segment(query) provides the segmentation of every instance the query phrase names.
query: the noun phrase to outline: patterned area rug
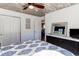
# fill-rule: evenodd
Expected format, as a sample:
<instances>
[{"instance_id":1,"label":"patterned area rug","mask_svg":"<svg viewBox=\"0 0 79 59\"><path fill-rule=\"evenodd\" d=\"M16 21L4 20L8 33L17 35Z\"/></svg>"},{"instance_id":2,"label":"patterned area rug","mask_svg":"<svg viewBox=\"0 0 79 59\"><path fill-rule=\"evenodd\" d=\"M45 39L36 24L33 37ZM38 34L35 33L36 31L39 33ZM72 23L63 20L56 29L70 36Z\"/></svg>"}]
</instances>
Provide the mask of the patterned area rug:
<instances>
[{"instance_id":1,"label":"patterned area rug","mask_svg":"<svg viewBox=\"0 0 79 59\"><path fill-rule=\"evenodd\" d=\"M46 50L56 51L66 56L74 56L74 54L67 50L55 45L42 41L36 40L34 41L28 41L21 44L16 45L12 45L6 46L1 47L0 56L14 56L21 55L19 56L23 55L27 56L31 56L36 53L41 51Z\"/></svg>"}]
</instances>

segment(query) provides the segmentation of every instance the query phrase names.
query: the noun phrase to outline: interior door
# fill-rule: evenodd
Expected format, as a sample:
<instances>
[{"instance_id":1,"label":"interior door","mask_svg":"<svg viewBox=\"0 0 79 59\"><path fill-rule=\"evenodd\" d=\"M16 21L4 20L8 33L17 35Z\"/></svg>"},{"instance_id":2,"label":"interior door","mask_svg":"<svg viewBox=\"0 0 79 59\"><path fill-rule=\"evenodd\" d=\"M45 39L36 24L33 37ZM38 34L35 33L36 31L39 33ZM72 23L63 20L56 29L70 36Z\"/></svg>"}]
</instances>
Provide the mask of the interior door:
<instances>
[{"instance_id":1,"label":"interior door","mask_svg":"<svg viewBox=\"0 0 79 59\"><path fill-rule=\"evenodd\" d=\"M20 43L20 19L19 18L10 16L0 15L0 42L2 46L8 45L11 44L16 44Z\"/></svg>"},{"instance_id":2,"label":"interior door","mask_svg":"<svg viewBox=\"0 0 79 59\"><path fill-rule=\"evenodd\" d=\"M35 40L41 40L41 20L35 20L34 23L34 36Z\"/></svg>"}]
</instances>

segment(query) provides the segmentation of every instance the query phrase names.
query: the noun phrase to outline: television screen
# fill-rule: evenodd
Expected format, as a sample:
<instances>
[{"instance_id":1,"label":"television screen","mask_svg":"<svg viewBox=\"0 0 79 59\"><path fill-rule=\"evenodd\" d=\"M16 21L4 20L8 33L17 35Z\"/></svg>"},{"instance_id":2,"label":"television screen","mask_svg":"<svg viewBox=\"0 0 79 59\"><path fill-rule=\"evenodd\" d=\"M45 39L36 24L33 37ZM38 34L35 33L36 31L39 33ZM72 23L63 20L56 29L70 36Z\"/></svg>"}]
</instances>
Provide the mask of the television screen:
<instances>
[{"instance_id":1,"label":"television screen","mask_svg":"<svg viewBox=\"0 0 79 59\"><path fill-rule=\"evenodd\" d=\"M79 38L79 29L70 29L70 37L77 38Z\"/></svg>"}]
</instances>

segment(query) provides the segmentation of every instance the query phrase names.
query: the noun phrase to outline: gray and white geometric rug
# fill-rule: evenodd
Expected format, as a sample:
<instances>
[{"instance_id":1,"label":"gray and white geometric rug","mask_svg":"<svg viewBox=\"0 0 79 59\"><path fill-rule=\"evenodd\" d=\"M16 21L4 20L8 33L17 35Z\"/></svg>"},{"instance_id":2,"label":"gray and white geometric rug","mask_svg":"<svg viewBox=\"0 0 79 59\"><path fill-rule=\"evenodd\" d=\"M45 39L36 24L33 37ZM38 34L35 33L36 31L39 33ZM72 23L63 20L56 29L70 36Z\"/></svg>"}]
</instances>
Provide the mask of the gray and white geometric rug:
<instances>
[{"instance_id":1,"label":"gray and white geometric rug","mask_svg":"<svg viewBox=\"0 0 79 59\"><path fill-rule=\"evenodd\" d=\"M34 54L43 50L48 50L60 52L62 54L66 56L74 56L74 54L67 50L55 45L45 42L45 41L36 40L34 41L28 41L21 44L15 45L10 45L1 47L0 56L19 56L23 55L28 56L32 56Z\"/></svg>"}]
</instances>

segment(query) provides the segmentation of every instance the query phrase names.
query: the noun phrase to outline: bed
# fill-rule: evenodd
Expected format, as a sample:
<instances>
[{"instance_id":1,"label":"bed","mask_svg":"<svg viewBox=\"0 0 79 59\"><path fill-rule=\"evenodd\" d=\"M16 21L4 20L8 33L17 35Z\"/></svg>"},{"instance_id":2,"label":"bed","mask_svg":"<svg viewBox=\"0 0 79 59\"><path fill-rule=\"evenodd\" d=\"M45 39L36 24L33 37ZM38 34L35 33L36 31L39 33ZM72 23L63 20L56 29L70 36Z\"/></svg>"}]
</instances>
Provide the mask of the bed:
<instances>
[{"instance_id":1,"label":"bed","mask_svg":"<svg viewBox=\"0 0 79 59\"><path fill-rule=\"evenodd\" d=\"M19 44L16 45L14 44L6 46L2 46L0 52L0 56L33 56L34 54L44 50L55 51L60 53L64 55L65 56L74 56L74 54L67 50L55 45L51 44L47 42L38 40L33 40L35 41L29 41ZM55 53L54 52L54 54L55 54Z\"/></svg>"}]
</instances>

